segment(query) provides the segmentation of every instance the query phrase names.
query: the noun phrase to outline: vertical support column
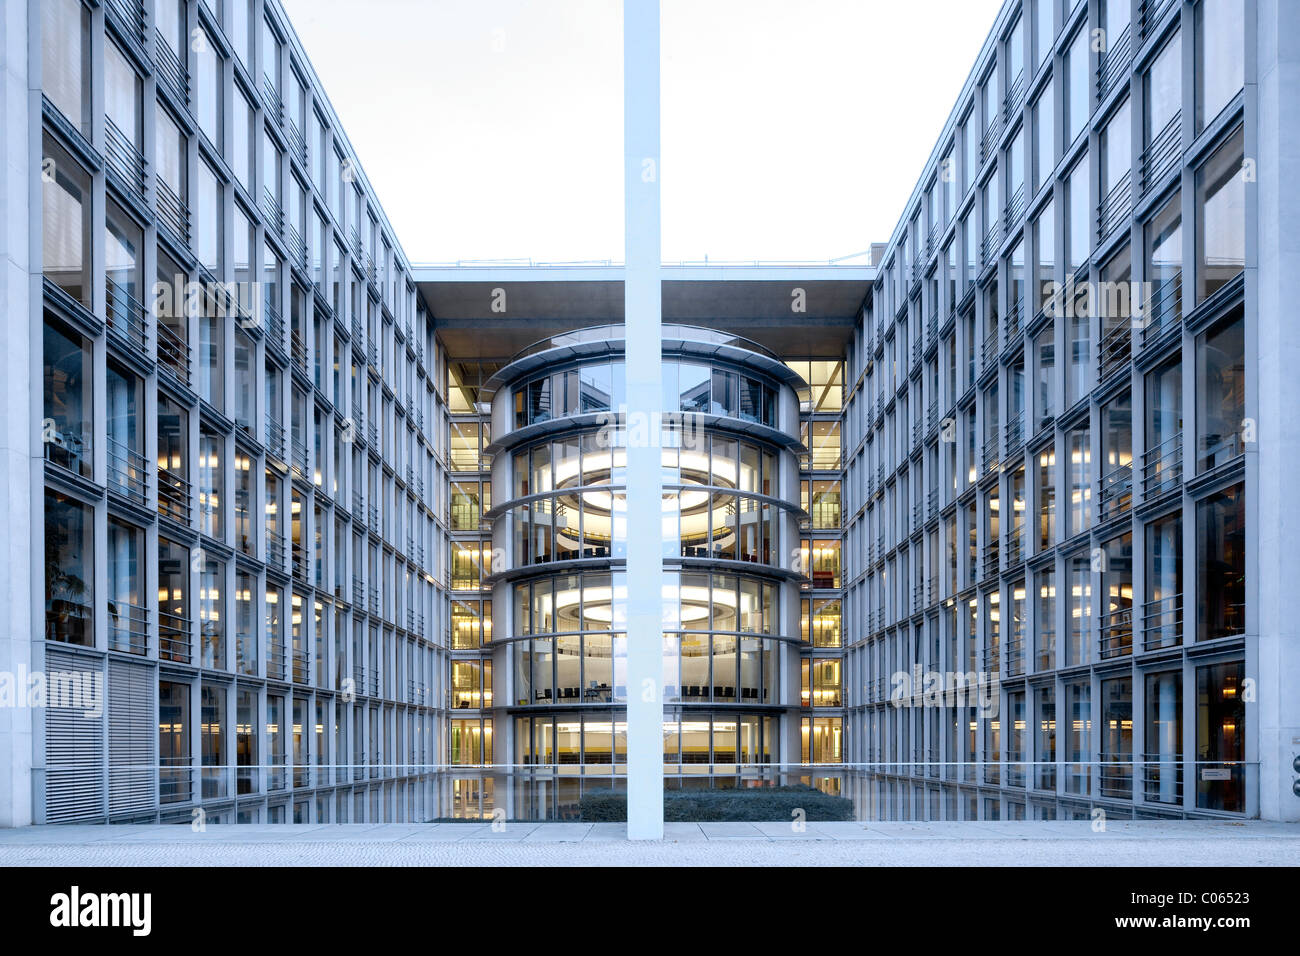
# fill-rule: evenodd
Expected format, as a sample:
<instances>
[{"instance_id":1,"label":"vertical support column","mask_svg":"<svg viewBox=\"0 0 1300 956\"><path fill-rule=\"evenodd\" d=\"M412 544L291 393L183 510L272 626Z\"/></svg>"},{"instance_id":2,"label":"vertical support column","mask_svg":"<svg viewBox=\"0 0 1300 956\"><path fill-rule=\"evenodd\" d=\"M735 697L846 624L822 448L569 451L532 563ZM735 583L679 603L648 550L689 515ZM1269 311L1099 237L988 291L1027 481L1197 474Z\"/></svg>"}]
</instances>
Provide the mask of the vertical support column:
<instances>
[{"instance_id":1,"label":"vertical support column","mask_svg":"<svg viewBox=\"0 0 1300 956\"><path fill-rule=\"evenodd\" d=\"M627 444L627 661L628 839L655 840L663 837L662 678L662 489L660 449L662 337L661 328L659 146L660 100L660 6L658 0L624 0L625 317L626 328Z\"/></svg>"},{"instance_id":2,"label":"vertical support column","mask_svg":"<svg viewBox=\"0 0 1300 956\"><path fill-rule=\"evenodd\" d=\"M33 394L33 297L40 297L40 275L33 273L31 237L39 235L39 221L33 223L32 206L39 202L40 176L33 182L30 159L40 142L40 89L29 89L28 3L21 0L0 4L0 129L3 133L3 163L0 167L0 209L5 210L0 228L0 408L0 513L5 514L6 532L0 555L0 606L5 609L5 628L0 634L0 671L12 676L16 706L0 708L0 828L32 824L33 709L24 705L32 662L34 569L37 558L31 526L42 515L38 414L33 411L33 398L40 395L38 380Z\"/></svg>"},{"instance_id":3,"label":"vertical support column","mask_svg":"<svg viewBox=\"0 0 1300 956\"><path fill-rule=\"evenodd\" d=\"M1295 148L1300 115L1294 87L1300 75L1300 6L1285 0L1258 0L1253 33L1249 4L1247 8L1247 99L1246 158L1256 158L1257 188L1247 190L1247 221L1257 225L1247 236L1247 369L1252 355L1251 328L1255 329L1256 389L1248 377L1247 417L1258 415L1258 444L1247 444L1247 487L1259 488L1256 500L1247 500L1247 600L1248 604L1247 675L1258 682L1255 706L1247 702L1247 760L1259 760L1259 816L1267 820L1300 821L1300 793L1293 789L1300 777L1293 763L1300 758L1300 627L1295 608L1295 583L1300 573L1300 554L1295 545L1300 526L1296 516L1294 475L1300 460L1300 422L1295 413L1300 403L1300 348L1291 318L1296 275L1300 270L1300 246L1294 237L1294 224L1300 213L1300 161ZM1252 53L1255 63L1255 89L1249 84ZM1253 716L1259 730L1250 730Z\"/></svg>"}]
</instances>

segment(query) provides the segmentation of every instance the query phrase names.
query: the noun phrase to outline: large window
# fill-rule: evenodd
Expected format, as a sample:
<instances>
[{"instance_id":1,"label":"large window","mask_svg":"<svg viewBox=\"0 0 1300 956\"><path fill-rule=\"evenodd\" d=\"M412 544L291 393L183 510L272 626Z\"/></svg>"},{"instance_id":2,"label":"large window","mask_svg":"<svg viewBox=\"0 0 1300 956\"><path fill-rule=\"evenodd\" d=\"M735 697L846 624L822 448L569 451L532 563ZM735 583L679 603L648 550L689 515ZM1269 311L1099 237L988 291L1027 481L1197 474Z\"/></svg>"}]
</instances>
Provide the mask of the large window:
<instances>
[{"instance_id":1,"label":"large window","mask_svg":"<svg viewBox=\"0 0 1300 956\"><path fill-rule=\"evenodd\" d=\"M1144 648L1149 650L1180 645L1182 641L1183 562L1182 557L1183 544L1181 511L1157 519L1146 527L1146 548L1145 597L1143 618Z\"/></svg>"},{"instance_id":2,"label":"large window","mask_svg":"<svg viewBox=\"0 0 1300 956\"><path fill-rule=\"evenodd\" d=\"M1162 133L1175 125L1181 113L1182 94L1181 81L1181 36L1177 34L1164 47L1156 57L1145 78L1144 147L1151 147Z\"/></svg>"},{"instance_id":3,"label":"large window","mask_svg":"<svg viewBox=\"0 0 1300 956\"><path fill-rule=\"evenodd\" d=\"M1198 474L1230 460L1243 452L1242 432L1244 427L1246 390L1244 321L1240 307L1197 339L1196 346L1196 428L1197 432L1196 469Z\"/></svg>"},{"instance_id":4,"label":"large window","mask_svg":"<svg viewBox=\"0 0 1300 956\"><path fill-rule=\"evenodd\" d=\"M93 511L91 507L48 488L45 493L44 543L45 549L46 639L88 646L94 646L94 566Z\"/></svg>"},{"instance_id":5,"label":"large window","mask_svg":"<svg viewBox=\"0 0 1300 956\"><path fill-rule=\"evenodd\" d=\"M106 137L107 157L115 169L124 175L128 184L137 191L143 190L142 121L142 86L139 75L116 43L108 42L104 44Z\"/></svg>"},{"instance_id":6,"label":"large window","mask_svg":"<svg viewBox=\"0 0 1300 956\"><path fill-rule=\"evenodd\" d=\"M157 427L159 513L183 524L188 523L190 512L190 487L188 479L188 414L183 407L161 393L158 398Z\"/></svg>"},{"instance_id":7,"label":"large window","mask_svg":"<svg viewBox=\"0 0 1300 956\"><path fill-rule=\"evenodd\" d=\"M1176 359L1148 373L1146 380L1146 401L1145 446L1142 479L1147 496L1169 490L1182 479L1182 363Z\"/></svg>"},{"instance_id":8,"label":"large window","mask_svg":"<svg viewBox=\"0 0 1300 956\"><path fill-rule=\"evenodd\" d=\"M159 681L159 793L161 803L186 802L193 798L190 710L190 684L170 681Z\"/></svg>"},{"instance_id":9,"label":"large window","mask_svg":"<svg viewBox=\"0 0 1300 956\"><path fill-rule=\"evenodd\" d=\"M40 4L41 25L42 89L44 94L67 119L86 136L90 136L91 95L90 90L91 71L89 41L91 11L79 0L43 0Z\"/></svg>"},{"instance_id":10,"label":"large window","mask_svg":"<svg viewBox=\"0 0 1300 956\"><path fill-rule=\"evenodd\" d=\"M1245 266L1246 191L1242 132L1238 130L1196 173L1196 293L1198 302L1207 298L1242 272Z\"/></svg>"},{"instance_id":11,"label":"large window","mask_svg":"<svg viewBox=\"0 0 1300 956\"><path fill-rule=\"evenodd\" d=\"M1145 226L1146 278L1151 290L1150 298L1143 306L1142 324L1146 335L1152 335L1181 319L1181 277L1183 262L1180 195L1175 193Z\"/></svg>"},{"instance_id":12,"label":"large window","mask_svg":"<svg viewBox=\"0 0 1300 956\"><path fill-rule=\"evenodd\" d=\"M108 524L107 569L107 589L108 639L110 649L143 655L148 652L149 614L144 602L143 545L144 534L140 529L111 517Z\"/></svg>"},{"instance_id":13,"label":"large window","mask_svg":"<svg viewBox=\"0 0 1300 956\"><path fill-rule=\"evenodd\" d=\"M110 488L143 504L147 486L141 420L143 409L143 392L141 380L110 362L106 368L107 429L109 477Z\"/></svg>"},{"instance_id":14,"label":"large window","mask_svg":"<svg viewBox=\"0 0 1300 956\"><path fill-rule=\"evenodd\" d=\"M1246 717L1243 691L1245 668L1243 660L1196 668L1196 748L1198 767L1196 778L1196 806L1200 809L1241 812L1245 809L1245 761Z\"/></svg>"},{"instance_id":15,"label":"large window","mask_svg":"<svg viewBox=\"0 0 1300 956\"><path fill-rule=\"evenodd\" d=\"M1245 485L1236 484L1196 504L1197 538L1197 641L1205 641L1243 634L1246 626L1245 553Z\"/></svg>"},{"instance_id":16,"label":"large window","mask_svg":"<svg viewBox=\"0 0 1300 956\"><path fill-rule=\"evenodd\" d=\"M42 193L42 268L45 277L87 308L91 308L91 191L90 178L70 156L47 135L43 140Z\"/></svg>"},{"instance_id":17,"label":"large window","mask_svg":"<svg viewBox=\"0 0 1300 956\"><path fill-rule=\"evenodd\" d=\"M91 353L86 341L62 325L47 319L44 325L43 343L44 413L41 435L45 458L85 477L91 477L93 462L91 441L93 432L92 411L93 377Z\"/></svg>"},{"instance_id":18,"label":"large window","mask_svg":"<svg viewBox=\"0 0 1300 956\"><path fill-rule=\"evenodd\" d=\"M1196 129L1198 133L1211 123L1244 86L1245 16L1245 0L1203 0L1197 5L1195 27Z\"/></svg>"},{"instance_id":19,"label":"large window","mask_svg":"<svg viewBox=\"0 0 1300 956\"><path fill-rule=\"evenodd\" d=\"M1091 91L1089 63L1089 35L1087 30L1081 28L1071 41L1066 53L1065 62L1066 89L1065 94L1065 137L1067 145L1073 142L1086 127L1091 108Z\"/></svg>"},{"instance_id":20,"label":"large window","mask_svg":"<svg viewBox=\"0 0 1300 956\"><path fill-rule=\"evenodd\" d=\"M1050 77L1043 91L1033 105L1032 121L1034 138L1034 174L1033 181L1035 193L1049 180L1057 162L1057 138L1054 107L1054 93Z\"/></svg>"},{"instance_id":21,"label":"large window","mask_svg":"<svg viewBox=\"0 0 1300 956\"><path fill-rule=\"evenodd\" d=\"M197 70L195 79L196 95L196 111L199 127L218 154L224 153L221 121L223 93L223 61L209 37L196 35L192 46L196 54ZM201 27L195 34L203 32Z\"/></svg>"},{"instance_id":22,"label":"large window","mask_svg":"<svg viewBox=\"0 0 1300 956\"><path fill-rule=\"evenodd\" d=\"M223 211L222 200L223 190L216 174L206 162L200 162L198 179L197 244L196 252L200 263L216 275L221 276L222 263Z\"/></svg>"}]
</instances>

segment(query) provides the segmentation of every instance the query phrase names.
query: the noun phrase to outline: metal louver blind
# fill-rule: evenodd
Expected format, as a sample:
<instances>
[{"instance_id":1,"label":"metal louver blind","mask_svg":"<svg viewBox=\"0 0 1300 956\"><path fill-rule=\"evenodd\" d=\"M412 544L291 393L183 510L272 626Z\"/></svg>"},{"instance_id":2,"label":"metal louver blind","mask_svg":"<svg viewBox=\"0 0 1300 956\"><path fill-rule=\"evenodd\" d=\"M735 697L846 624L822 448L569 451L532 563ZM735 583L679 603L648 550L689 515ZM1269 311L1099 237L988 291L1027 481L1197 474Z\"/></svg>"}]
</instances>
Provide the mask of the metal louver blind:
<instances>
[{"instance_id":1,"label":"metal louver blind","mask_svg":"<svg viewBox=\"0 0 1300 956\"><path fill-rule=\"evenodd\" d=\"M60 673L75 674L83 683L102 668L101 661L47 649L46 658L47 696L45 739L46 775L45 822L52 823L104 816L103 749L103 715L87 717L84 702L56 701L51 676Z\"/></svg>"},{"instance_id":2,"label":"metal louver blind","mask_svg":"<svg viewBox=\"0 0 1300 956\"><path fill-rule=\"evenodd\" d=\"M107 698L109 729L109 813L113 814L153 809L156 805L155 799L156 763L155 747L157 739L154 696L157 680L154 670L148 666L113 659L109 661Z\"/></svg>"}]
</instances>

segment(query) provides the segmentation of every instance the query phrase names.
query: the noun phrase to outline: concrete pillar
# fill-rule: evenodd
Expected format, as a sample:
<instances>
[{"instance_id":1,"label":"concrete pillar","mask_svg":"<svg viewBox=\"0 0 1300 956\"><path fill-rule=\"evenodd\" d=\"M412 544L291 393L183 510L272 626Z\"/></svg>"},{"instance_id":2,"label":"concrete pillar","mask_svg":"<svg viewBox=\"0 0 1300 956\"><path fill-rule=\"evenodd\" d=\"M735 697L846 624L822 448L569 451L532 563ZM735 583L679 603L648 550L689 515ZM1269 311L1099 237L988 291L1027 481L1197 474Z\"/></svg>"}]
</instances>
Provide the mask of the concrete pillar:
<instances>
[{"instance_id":1,"label":"concrete pillar","mask_svg":"<svg viewBox=\"0 0 1300 956\"><path fill-rule=\"evenodd\" d=\"M1258 444L1248 447L1248 480L1253 470L1258 499L1247 503L1248 600L1258 609L1249 639L1258 642L1251 676L1258 682L1254 708L1258 747L1259 774L1259 814L1265 820L1300 821L1300 797L1292 789L1299 777L1292 764L1300 753L1300 618L1295 609L1296 581L1300 579L1300 517L1295 506L1295 476L1300 467L1300 378L1300 339L1295 332L1293 309L1296 276L1300 274L1300 236L1294 225L1300 218L1300 27L1300 5L1288 0L1257 0L1255 30L1247 17L1247 37L1255 37L1254 111L1248 84L1246 157L1256 157L1257 188L1247 191L1247 219L1257 224L1247 248L1247 308L1254 304ZM1251 724L1251 704L1247 704L1247 727ZM1249 547L1252 530L1258 548Z\"/></svg>"},{"instance_id":2,"label":"concrete pillar","mask_svg":"<svg viewBox=\"0 0 1300 956\"><path fill-rule=\"evenodd\" d=\"M33 223L32 206L39 193L30 171L31 143L39 141L40 89L29 89L28 4L22 0L0 4L0 125L4 141L4 162L0 169L0 404L0 512L4 516L5 532L0 550L0 602L5 626L0 632L0 671L12 675L30 673L33 629L33 560L31 524L42 498L32 496L33 488L39 490L41 462L34 439L37 412L33 408L33 330L31 301L40 294L39 262L32 264L31 238L40 223ZM20 826L32 823L33 712L25 706L0 707L0 827ZM15 695L25 700L26 684L14 686Z\"/></svg>"},{"instance_id":3,"label":"concrete pillar","mask_svg":"<svg viewBox=\"0 0 1300 956\"><path fill-rule=\"evenodd\" d=\"M660 94L660 12L658 0L624 0L625 308L626 335L628 520L627 525L627 661L628 839L655 840L663 837L662 682L662 496L660 436L662 341L661 328L659 148Z\"/></svg>"}]
</instances>

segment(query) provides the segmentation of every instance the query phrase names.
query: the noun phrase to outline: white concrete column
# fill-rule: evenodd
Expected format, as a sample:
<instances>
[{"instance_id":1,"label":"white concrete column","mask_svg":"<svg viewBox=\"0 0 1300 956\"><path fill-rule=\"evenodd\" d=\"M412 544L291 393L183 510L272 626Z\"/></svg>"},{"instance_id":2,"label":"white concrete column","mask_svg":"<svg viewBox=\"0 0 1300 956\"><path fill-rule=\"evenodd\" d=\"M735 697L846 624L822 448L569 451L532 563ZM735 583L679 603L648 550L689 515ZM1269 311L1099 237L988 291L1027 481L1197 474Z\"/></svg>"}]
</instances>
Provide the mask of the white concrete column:
<instances>
[{"instance_id":1,"label":"white concrete column","mask_svg":"<svg viewBox=\"0 0 1300 956\"><path fill-rule=\"evenodd\" d=\"M40 226L32 222L31 208L39 193L39 181L33 183L30 161L33 139L39 144L40 91L29 89L28 36L28 3L22 0L0 4L0 123L5 145L0 175L0 405L0 509L6 528L0 554L0 608L4 609L4 628L0 632L0 671L13 675L30 673L33 632L33 515L40 515L39 479L41 464L35 441L38 414L33 408L33 345L32 296L39 296L40 275L33 275L31 237ZM21 826L33 822L32 780L33 740L32 711L25 706L0 707L0 827ZM25 698L26 683L13 687L19 703Z\"/></svg>"},{"instance_id":2,"label":"white concrete column","mask_svg":"<svg viewBox=\"0 0 1300 956\"><path fill-rule=\"evenodd\" d=\"M1300 244L1295 227L1300 208L1300 5L1290 0L1258 0L1253 33L1248 8L1247 36L1254 39L1255 68L1256 89L1247 88L1246 157L1256 157L1257 188L1247 190L1247 221L1258 225L1247 241L1247 330L1251 329L1249 310L1254 309L1258 444L1247 444L1247 477L1255 476L1256 501L1247 500L1247 599L1258 609L1247 636L1247 659L1255 665L1246 674L1258 681L1255 706L1247 703L1248 759L1259 759L1259 815L1266 820L1300 821L1300 797L1292 789L1299 778L1292 765L1300 751L1300 618L1296 611L1296 581L1300 579L1300 521L1295 506L1295 476L1300 466L1300 379L1300 341L1294 326L1295 277L1300 273ZM1247 415L1251 416L1251 383L1248 378ZM1247 339L1247 369L1253 349ZM1258 749L1252 756L1251 742L1258 740ZM1249 729L1254 716L1258 732Z\"/></svg>"},{"instance_id":3,"label":"white concrete column","mask_svg":"<svg viewBox=\"0 0 1300 956\"><path fill-rule=\"evenodd\" d=\"M662 494L660 436L662 341L661 329L659 145L660 101L660 10L658 0L624 0L625 299L627 416L627 661L628 839L655 840L663 837L662 678Z\"/></svg>"}]
</instances>

